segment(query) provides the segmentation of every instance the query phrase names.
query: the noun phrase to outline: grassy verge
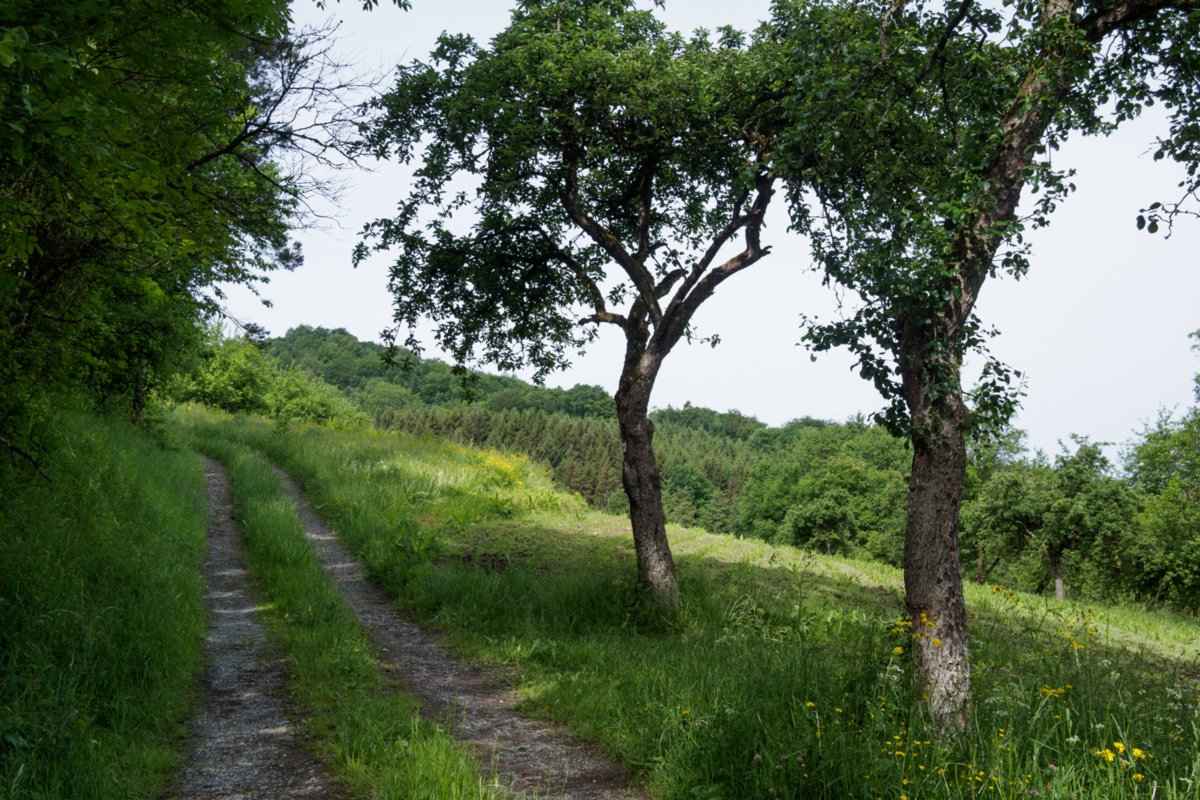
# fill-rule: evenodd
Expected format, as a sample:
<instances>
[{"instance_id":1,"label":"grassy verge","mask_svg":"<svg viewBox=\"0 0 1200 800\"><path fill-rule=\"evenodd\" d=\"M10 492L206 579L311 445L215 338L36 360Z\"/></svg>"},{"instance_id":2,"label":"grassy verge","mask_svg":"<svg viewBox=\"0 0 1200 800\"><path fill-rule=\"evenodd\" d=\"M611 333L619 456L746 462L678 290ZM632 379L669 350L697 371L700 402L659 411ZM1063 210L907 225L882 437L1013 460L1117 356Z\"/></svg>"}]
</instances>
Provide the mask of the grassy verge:
<instances>
[{"instance_id":1,"label":"grassy verge","mask_svg":"<svg viewBox=\"0 0 1200 800\"><path fill-rule=\"evenodd\" d=\"M1094 610L1045 603L995 586L971 589L975 724L967 737L940 743L931 732L909 680L910 632L896 622L900 604L896 572L874 565L811 556L789 549L680 529L671 535L683 579L683 609L676 619L663 620L637 602L627 521L593 513L551 489L522 459L374 432L299 428L285 434L248 421L220 422L221 434L259 449L290 470L376 577L466 654L504 665L515 675L530 711L566 722L624 761L662 798L930 798L951 797L1200 798L1200 686L1194 659L1198 627L1193 621L1114 608L1101 626Z\"/></svg>"},{"instance_id":2,"label":"grassy verge","mask_svg":"<svg viewBox=\"0 0 1200 800\"><path fill-rule=\"evenodd\" d=\"M321 569L297 518L294 507L269 465L246 448L226 440L201 423L187 429L198 448L223 462L230 470L235 513L246 547L250 569L268 605L268 629L289 656L291 690L309 714L309 731L338 775L360 796L376 798L458 800L499 797L505 793L483 781L470 757L447 735L419 721L415 702L391 691L379 673L368 640Z\"/></svg>"},{"instance_id":3,"label":"grassy verge","mask_svg":"<svg viewBox=\"0 0 1200 800\"><path fill-rule=\"evenodd\" d=\"M64 411L41 434L48 482L23 467L0 463L0 798L152 798L176 760L177 737L199 663L205 620L199 567L203 557L206 505L201 467L194 455L171 451L126 425Z\"/></svg>"}]
</instances>

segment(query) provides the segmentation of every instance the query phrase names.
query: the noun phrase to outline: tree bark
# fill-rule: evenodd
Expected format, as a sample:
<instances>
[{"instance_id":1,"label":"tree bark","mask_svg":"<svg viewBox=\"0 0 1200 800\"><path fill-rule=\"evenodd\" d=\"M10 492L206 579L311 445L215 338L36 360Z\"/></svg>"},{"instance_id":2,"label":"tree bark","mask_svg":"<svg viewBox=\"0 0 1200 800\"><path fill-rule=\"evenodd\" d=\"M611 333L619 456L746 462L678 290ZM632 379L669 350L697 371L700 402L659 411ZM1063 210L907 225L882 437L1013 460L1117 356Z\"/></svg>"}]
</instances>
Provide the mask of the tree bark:
<instances>
[{"instance_id":1,"label":"tree bark","mask_svg":"<svg viewBox=\"0 0 1200 800\"><path fill-rule=\"evenodd\" d=\"M920 683L928 699L934 724L940 729L961 730L965 727L969 708L970 685L966 617L957 542L957 520L961 499L965 453L960 432L956 441L915 442L912 472L910 482L904 564L906 602L916 642Z\"/></svg>"},{"instance_id":2,"label":"tree bark","mask_svg":"<svg viewBox=\"0 0 1200 800\"><path fill-rule=\"evenodd\" d=\"M1062 552L1048 554L1055 587L1055 596L1056 600L1061 601L1065 599L1065 584L1062 573Z\"/></svg>"},{"instance_id":3,"label":"tree bark","mask_svg":"<svg viewBox=\"0 0 1200 800\"><path fill-rule=\"evenodd\" d=\"M970 677L966 616L958 542L958 520L965 478L966 456L965 437L967 414L958 377L960 359L950 354L934 366L950 372L938 382L930 378L929 338L909 330L903 341L901 364L905 398L911 414L914 453L909 488L904 560L906 603L914 637L920 685L927 700L934 726L943 732L958 733L965 729L969 713ZM953 387L935 397L933 386L951 376Z\"/></svg>"},{"instance_id":4,"label":"tree bark","mask_svg":"<svg viewBox=\"0 0 1200 800\"><path fill-rule=\"evenodd\" d=\"M647 351L637 352L635 345L631 343L616 397L617 411L623 450L622 483L630 504L630 518L636 553L639 581L657 607L666 611L673 611L679 603L678 580L665 529L665 517L662 503L660 475L653 448L654 425L648 417L649 399L662 359Z\"/></svg>"},{"instance_id":5,"label":"tree bark","mask_svg":"<svg viewBox=\"0 0 1200 800\"><path fill-rule=\"evenodd\" d=\"M140 364L134 386L131 404L131 421L134 426L140 427L143 421L146 404L146 397L148 390L148 367L144 362Z\"/></svg>"}]
</instances>

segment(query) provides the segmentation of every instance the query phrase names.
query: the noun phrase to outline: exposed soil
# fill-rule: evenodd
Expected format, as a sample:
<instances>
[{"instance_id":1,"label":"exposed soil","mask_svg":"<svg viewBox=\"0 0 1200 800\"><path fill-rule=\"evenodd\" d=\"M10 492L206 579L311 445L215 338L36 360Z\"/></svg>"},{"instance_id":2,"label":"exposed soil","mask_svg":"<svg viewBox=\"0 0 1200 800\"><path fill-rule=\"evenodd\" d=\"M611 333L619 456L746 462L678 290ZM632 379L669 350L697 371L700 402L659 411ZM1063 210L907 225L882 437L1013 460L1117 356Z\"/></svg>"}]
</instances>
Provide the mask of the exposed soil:
<instances>
[{"instance_id":1,"label":"exposed soil","mask_svg":"<svg viewBox=\"0 0 1200 800\"><path fill-rule=\"evenodd\" d=\"M330 778L319 761L304 746L303 737L296 726L297 716L286 695L286 675L283 662L268 646L250 588L243 550L232 515L228 475L216 461L204 460L209 492L209 553L203 568L210 624L204 650L206 659L200 690L204 694L203 708L189 725L186 761L177 778L167 787L163 800L284 800L288 798L340 799L347 796Z\"/></svg>"},{"instance_id":2,"label":"exposed soil","mask_svg":"<svg viewBox=\"0 0 1200 800\"><path fill-rule=\"evenodd\" d=\"M301 521L320 558L359 621L370 634L384 669L403 684L407 692L421 699L423 713L435 721L447 725L454 735L477 751L481 765L489 766L516 792L560 800L639 799L647 796L631 788L624 770L588 746L573 739L567 730L546 722L529 719L516 712L516 694L492 673L464 664L439 645L434 636L403 616L383 591L365 579L363 571L306 500L301 490L286 474L276 470L296 502ZM502 571L506 564L491 563L483 566Z\"/></svg>"}]
</instances>

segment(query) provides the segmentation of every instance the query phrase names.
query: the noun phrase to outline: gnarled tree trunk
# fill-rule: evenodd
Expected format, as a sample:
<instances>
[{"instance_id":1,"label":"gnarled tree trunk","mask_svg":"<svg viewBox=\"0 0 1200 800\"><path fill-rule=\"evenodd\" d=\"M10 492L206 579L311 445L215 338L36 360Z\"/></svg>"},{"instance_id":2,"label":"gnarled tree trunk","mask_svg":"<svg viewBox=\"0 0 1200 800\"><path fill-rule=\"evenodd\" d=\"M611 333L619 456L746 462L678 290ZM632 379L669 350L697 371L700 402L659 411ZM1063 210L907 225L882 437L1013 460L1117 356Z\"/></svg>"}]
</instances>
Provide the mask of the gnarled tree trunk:
<instances>
[{"instance_id":1,"label":"gnarled tree trunk","mask_svg":"<svg viewBox=\"0 0 1200 800\"><path fill-rule=\"evenodd\" d=\"M910 481L904 563L906 603L913 627L922 687L928 698L934 723L941 729L961 729L965 726L969 703L970 689L966 617L958 550L958 514L961 500L964 450L960 436L958 441L916 442Z\"/></svg>"},{"instance_id":2,"label":"gnarled tree trunk","mask_svg":"<svg viewBox=\"0 0 1200 800\"><path fill-rule=\"evenodd\" d=\"M960 387L934 398L927 357L929 338L910 334L902 347L901 365L905 396L911 415L914 453L909 488L904 560L904 576L907 610L912 626L921 687L928 701L933 722L940 731L954 733L965 729L969 712L970 684L967 626L958 543L958 521L965 478L966 455L965 434L968 414ZM949 376L957 380L959 361L952 356L936 365L951 372Z\"/></svg>"},{"instance_id":3,"label":"gnarled tree trunk","mask_svg":"<svg viewBox=\"0 0 1200 800\"><path fill-rule=\"evenodd\" d=\"M617 411L623 450L622 483L630 504L630 517L636 552L639 580L659 609L670 611L677 607L679 599L678 581L665 529L665 516L662 503L660 474L653 448L654 424L648 417L649 399L662 359L652 352L641 349L631 336L625 364L616 397Z\"/></svg>"}]
</instances>

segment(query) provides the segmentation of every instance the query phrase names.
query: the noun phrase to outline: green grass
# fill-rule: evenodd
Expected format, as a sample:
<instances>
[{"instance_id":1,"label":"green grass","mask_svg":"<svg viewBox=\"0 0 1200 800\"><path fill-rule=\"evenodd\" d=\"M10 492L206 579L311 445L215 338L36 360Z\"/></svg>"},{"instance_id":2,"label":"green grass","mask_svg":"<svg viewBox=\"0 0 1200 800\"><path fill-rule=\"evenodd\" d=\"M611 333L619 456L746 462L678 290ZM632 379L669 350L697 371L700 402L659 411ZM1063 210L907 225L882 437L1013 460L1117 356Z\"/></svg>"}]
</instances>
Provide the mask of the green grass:
<instances>
[{"instance_id":1,"label":"green grass","mask_svg":"<svg viewBox=\"0 0 1200 800\"><path fill-rule=\"evenodd\" d=\"M1052 603L994 587L970 587L975 722L962 739L939 741L927 726L922 700L910 684L910 632L896 623L901 605L897 573L880 565L814 556L787 548L675 528L671 535L682 579L682 610L665 620L637 600L628 521L587 511L578 501L554 492L544 476L522 459L377 432L296 428L285 435L252 421L220 422L222 435L255 447L291 471L376 578L466 656L499 664L514 676L529 712L563 721L623 761L659 798L929 798L952 797L1200 798L1200 693L1196 621L1129 609L1092 609Z\"/></svg>"},{"instance_id":2,"label":"green grass","mask_svg":"<svg viewBox=\"0 0 1200 800\"><path fill-rule=\"evenodd\" d=\"M334 586L324 574L297 518L293 504L268 464L244 447L225 439L195 416L184 429L198 448L226 464L231 474L235 514L246 546L248 562L257 586L268 605L268 630L288 655L290 689L307 713L308 731L334 772L360 796L375 798L458 800L504 796L502 791L482 778L470 756L451 737L419 719L416 702L393 690L379 673L367 636L355 622Z\"/></svg>"},{"instance_id":3,"label":"green grass","mask_svg":"<svg viewBox=\"0 0 1200 800\"><path fill-rule=\"evenodd\" d=\"M40 431L49 483L23 467L0 461L0 728L0 798L153 798L176 761L180 723L190 702L190 686L199 669L205 620L200 565L203 557L206 511L203 474L196 456L170 450L126 425L63 411Z\"/></svg>"}]
</instances>

